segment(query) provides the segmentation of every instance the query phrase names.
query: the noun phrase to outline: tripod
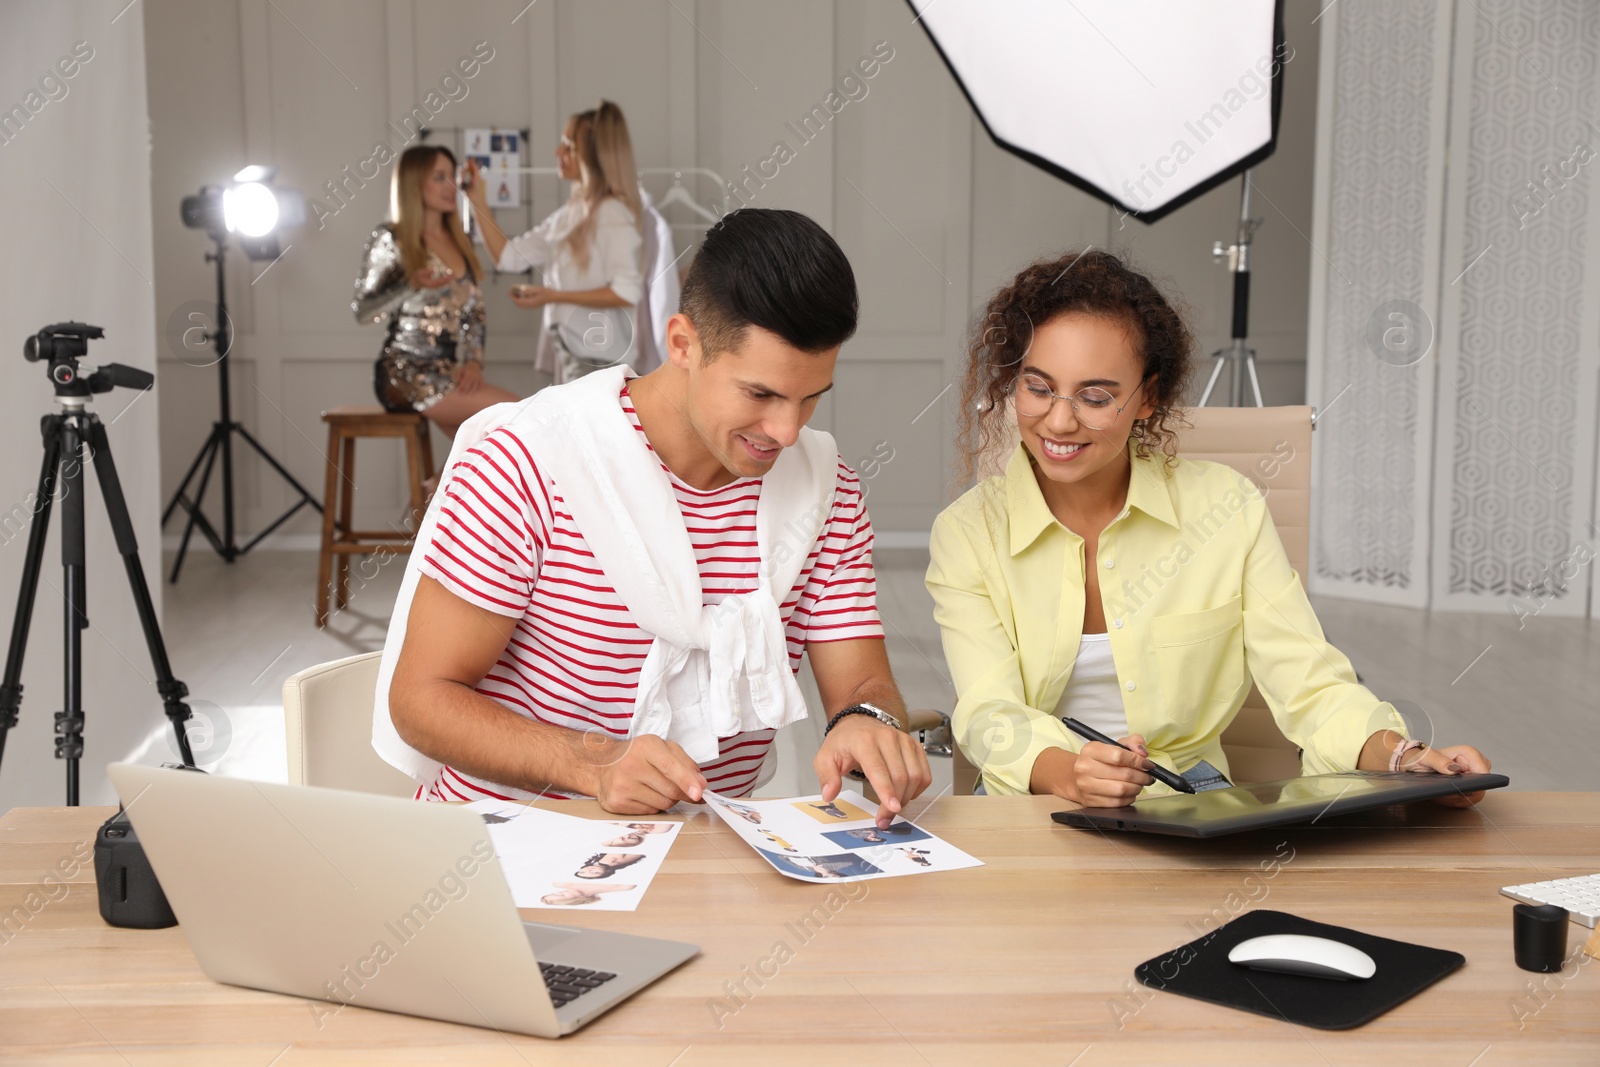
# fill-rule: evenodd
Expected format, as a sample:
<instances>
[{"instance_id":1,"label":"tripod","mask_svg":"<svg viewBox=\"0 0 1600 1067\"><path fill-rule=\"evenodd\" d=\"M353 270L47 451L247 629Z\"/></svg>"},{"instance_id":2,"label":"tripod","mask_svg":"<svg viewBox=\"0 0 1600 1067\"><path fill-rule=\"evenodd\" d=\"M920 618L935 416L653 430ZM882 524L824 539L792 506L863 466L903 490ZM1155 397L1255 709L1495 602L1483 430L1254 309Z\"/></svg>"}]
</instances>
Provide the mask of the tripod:
<instances>
[{"instance_id":1,"label":"tripod","mask_svg":"<svg viewBox=\"0 0 1600 1067\"><path fill-rule=\"evenodd\" d=\"M219 417L161 517L163 528L180 504L189 515L168 581L176 584L193 531L198 527L217 553L228 563L246 553L307 503L320 513L323 506L232 416L228 354L231 343L231 330L227 312L225 281L226 236L221 230L209 233L216 244L216 252L206 253L205 259L216 266L218 320L216 328L207 335L218 356L220 403ZM300 499L243 546L236 544L232 435L236 433L296 491ZM222 507L222 534L218 533L201 508L217 456L221 456ZM199 482L192 499L188 496L189 486L199 472Z\"/></svg>"},{"instance_id":2,"label":"tripod","mask_svg":"<svg viewBox=\"0 0 1600 1067\"><path fill-rule=\"evenodd\" d=\"M1254 232L1262 220L1250 218L1251 202L1250 170L1246 170L1243 176L1239 225L1235 244L1225 248L1220 240L1214 243L1213 255L1216 260L1226 259L1228 267L1234 278L1231 338L1229 347L1212 353L1216 363L1197 406L1206 406L1225 366L1232 363L1231 391L1233 407L1245 406L1244 382L1247 373L1253 390L1256 407L1264 406L1256 366L1255 350L1248 346L1248 314L1250 279L1249 251Z\"/></svg>"},{"instance_id":3,"label":"tripod","mask_svg":"<svg viewBox=\"0 0 1600 1067\"><path fill-rule=\"evenodd\" d=\"M101 328L69 322L45 328L27 347L28 359L51 358L50 374L61 411L41 418L44 457L33 505L36 515L30 529L12 633L0 694L0 758L9 731L17 725L22 692L21 675L50 516L58 484L61 488L63 596L65 602L64 709L55 713L55 758L66 760L66 804L73 807L79 804L79 761L83 753L82 632L87 626L83 449L89 449L155 671L157 688L176 735L183 763L195 764L184 726L192 713L184 701L188 686L173 677L139 557L135 536L103 423L86 407L91 394L107 392L116 386L149 389L155 378L147 372L113 363L81 376L75 357L85 352L87 338L104 336Z\"/></svg>"}]
</instances>

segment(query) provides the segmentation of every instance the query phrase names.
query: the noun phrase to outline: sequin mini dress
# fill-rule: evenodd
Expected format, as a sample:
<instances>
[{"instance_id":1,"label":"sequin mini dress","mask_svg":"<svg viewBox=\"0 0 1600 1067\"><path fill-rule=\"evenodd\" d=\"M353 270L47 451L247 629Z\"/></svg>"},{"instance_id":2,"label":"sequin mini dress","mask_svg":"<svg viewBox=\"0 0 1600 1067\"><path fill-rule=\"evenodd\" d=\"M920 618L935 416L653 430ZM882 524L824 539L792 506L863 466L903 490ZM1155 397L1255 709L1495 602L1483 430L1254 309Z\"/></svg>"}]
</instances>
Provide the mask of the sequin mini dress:
<instances>
[{"instance_id":1,"label":"sequin mini dress","mask_svg":"<svg viewBox=\"0 0 1600 1067\"><path fill-rule=\"evenodd\" d=\"M392 225L383 224L373 231L364 251L361 269L356 280L352 308L357 322L385 324L385 339L374 369L374 388L378 401L390 412L424 412L454 388L457 361L482 361L485 330L484 304L478 282L469 265L466 275L436 289L413 288L409 282ZM430 251L430 264L439 272L449 268Z\"/></svg>"}]
</instances>

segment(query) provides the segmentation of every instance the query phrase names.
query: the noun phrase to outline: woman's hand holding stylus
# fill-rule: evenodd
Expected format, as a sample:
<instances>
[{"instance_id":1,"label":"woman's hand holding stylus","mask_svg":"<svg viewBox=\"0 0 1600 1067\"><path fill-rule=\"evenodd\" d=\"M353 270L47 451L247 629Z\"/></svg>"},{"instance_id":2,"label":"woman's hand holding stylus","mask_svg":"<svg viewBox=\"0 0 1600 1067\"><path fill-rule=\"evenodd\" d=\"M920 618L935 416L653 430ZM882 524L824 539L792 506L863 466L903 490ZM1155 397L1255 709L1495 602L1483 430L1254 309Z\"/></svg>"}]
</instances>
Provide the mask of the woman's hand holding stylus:
<instances>
[{"instance_id":1,"label":"woman's hand holding stylus","mask_svg":"<svg viewBox=\"0 0 1600 1067\"><path fill-rule=\"evenodd\" d=\"M1133 802L1144 787L1153 783L1153 777L1141 769L1148 763L1145 740L1140 734L1120 739L1125 748L1091 741L1084 744L1073 764L1071 790L1078 795L1069 798L1087 807L1117 807Z\"/></svg>"}]
</instances>

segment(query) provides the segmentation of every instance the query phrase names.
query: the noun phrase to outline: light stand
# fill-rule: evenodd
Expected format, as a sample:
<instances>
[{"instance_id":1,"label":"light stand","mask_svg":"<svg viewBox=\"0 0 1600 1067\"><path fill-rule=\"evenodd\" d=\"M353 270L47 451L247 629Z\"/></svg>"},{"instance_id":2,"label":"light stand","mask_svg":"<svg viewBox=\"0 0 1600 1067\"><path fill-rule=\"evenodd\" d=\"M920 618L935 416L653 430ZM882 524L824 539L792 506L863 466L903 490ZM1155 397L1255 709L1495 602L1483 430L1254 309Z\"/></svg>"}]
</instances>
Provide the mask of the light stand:
<instances>
[{"instance_id":1,"label":"light stand","mask_svg":"<svg viewBox=\"0 0 1600 1067\"><path fill-rule=\"evenodd\" d=\"M1213 257L1219 261L1225 259L1234 279L1231 340L1229 347L1212 353L1216 364L1199 401L1199 406L1206 405L1225 366L1232 364L1231 391L1231 406L1240 407L1245 405L1244 384L1247 373L1254 393L1255 406L1263 408L1264 404L1257 374L1254 350L1247 345L1250 277L1249 252L1254 232L1263 220L1251 218L1251 173L1248 169L1243 173L1240 215L1236 243L1226 248L1220 240L1214 244Z\"/></svg>"},{"instance_id":2,"label":"light stand","mask_svg":"<svg viewBox=\"0 0 1600 1067\"><path fill-rule=\"evenodd\" d=\"M153 374L114 363L97 368L80 368L76 359L86 353L87 340L104 336L101 328L75 322L49 326L30 339L25 353L30 361L47 359L60 412L41 418L44 457L33 505L37 513L30 529L4 677L0 684L0 757L9 731L17 725L22 693L21 676L50 517L59 484L62 510L61 549L65 629L63 710L55 713L55 758L66 760L66 804L73 807L79 804L79 761L83 755L82 632L87 626L84 462L93 462L119 553L122 557L156 677L156 686L173 729L184 765L195 765L184 725L191 716L187 686L173 676L137 549L134 531L114 463L105 426L87 406L91 396L121 386L144 390L154 386Z\"/></svg>"},{"instance_id":3,"label":"light stand","mask_svg":"<svg viewBox=\"0 0 1600 1067\"><path fill-rule=\"evenodd\" d=\"M226 233L213 227L209 232L216 245L215 251L206 253L206 261L216 265L218 324L207 336L217 352L219 373L219 417L160 519L164 527L176 508L182 506L189 516L168 581L176 583L194 529L198 527L224 562L232 563L307 504L320 513L323 506L232 416L229 368L231 325L227 313L225 282L225 257L228 244ZM291 486L300 498L275 520L241 547L236 543L232 435L236 433ZM202 511L202 503L217 456L221 456L222 505L222 532L220 536ZM192 499L187 494L197 472L200 478Z\"/></svg>"}]
</instances>

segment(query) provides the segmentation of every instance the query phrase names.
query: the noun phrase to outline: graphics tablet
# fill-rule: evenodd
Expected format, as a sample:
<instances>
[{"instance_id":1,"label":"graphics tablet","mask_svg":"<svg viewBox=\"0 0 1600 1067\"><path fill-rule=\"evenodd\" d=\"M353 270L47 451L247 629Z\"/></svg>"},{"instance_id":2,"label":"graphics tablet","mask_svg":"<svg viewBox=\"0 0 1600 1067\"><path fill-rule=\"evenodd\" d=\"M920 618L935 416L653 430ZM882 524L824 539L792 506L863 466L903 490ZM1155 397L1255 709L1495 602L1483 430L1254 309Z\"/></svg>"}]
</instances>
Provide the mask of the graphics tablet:
<instances>
[{"instance_id":1,"label":"graphics tablet","mask_svg":"<svg viewBox=\"0 0 1600 1067\"><path fill-rule=\"evenodd\" d=\"M1159 797L1116 808L1087 808L1053 813L1055 821L1079 828L1133 831L1196 838L1210 838L1250 830L1317 821L1324 817L1504 787L1510 783L1505 775L1489 773L1450 776L1409 771L1358 771L1312 776Z\"/></svg>"}]
</instances>

